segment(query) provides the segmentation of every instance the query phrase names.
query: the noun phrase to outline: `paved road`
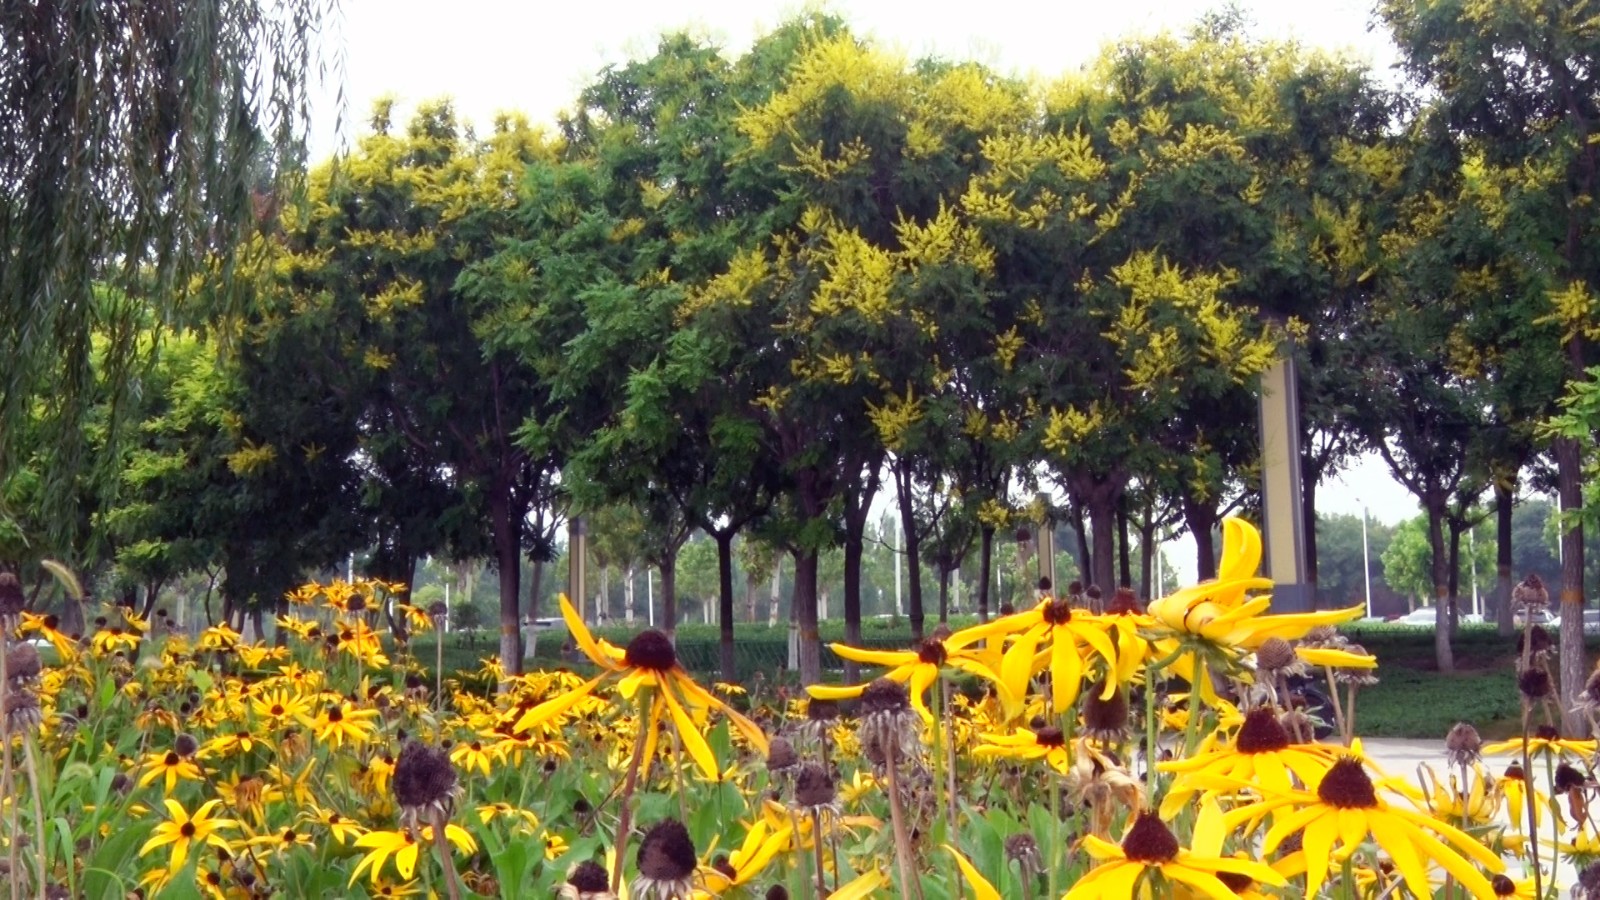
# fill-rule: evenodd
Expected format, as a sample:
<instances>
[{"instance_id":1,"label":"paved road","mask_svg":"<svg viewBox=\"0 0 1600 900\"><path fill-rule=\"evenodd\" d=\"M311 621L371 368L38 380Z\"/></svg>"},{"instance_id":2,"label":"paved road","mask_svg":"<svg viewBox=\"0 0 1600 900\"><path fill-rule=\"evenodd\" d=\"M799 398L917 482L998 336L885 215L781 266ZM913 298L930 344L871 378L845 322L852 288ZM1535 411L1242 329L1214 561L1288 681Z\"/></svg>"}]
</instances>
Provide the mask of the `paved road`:
<instances>
[{"instance_id":1,"label":"paved road","mask_svg":"<svg viewBox=\"0 0 1600 900\"><path fill-rule=\"evenodd\" d=\"M1363 740L1363 749L1383 770L1394 776L1405 778L1416 783L1417 765L1428 762L1436 773L1445 774L1445 749L1443 740L1413 740L1372 738ZM1556 881L1562 892L1559 896L1565 897L1570 887L1575 881L1576 873L1570 865L1563 863L1556 873ZM1485 759L1489 770L1497 776L1511 761L1510 757ZM1518 864L1514 861L1509 863L1508 873L1516 877ZM1543 852L1548 858L1549 846L1542 841ZM1537 777L1543 781L1542 774Z\"/></svg>"}]
</instances>

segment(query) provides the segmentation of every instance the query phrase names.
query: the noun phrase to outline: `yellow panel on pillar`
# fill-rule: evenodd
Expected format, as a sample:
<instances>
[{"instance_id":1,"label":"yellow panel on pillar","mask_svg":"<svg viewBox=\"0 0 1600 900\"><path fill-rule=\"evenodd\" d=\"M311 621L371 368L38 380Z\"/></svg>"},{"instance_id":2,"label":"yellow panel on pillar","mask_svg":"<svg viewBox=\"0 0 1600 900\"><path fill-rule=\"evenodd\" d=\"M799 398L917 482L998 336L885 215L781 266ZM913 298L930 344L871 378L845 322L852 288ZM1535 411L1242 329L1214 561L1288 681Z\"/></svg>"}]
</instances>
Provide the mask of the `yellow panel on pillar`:
<instances>
[{"instance_id":1,"label":"yellow panel on pillar","mask_svg":"<svg viewBox=\"0 0 1600 900\"><path fill-rule=\"evenodd\" d=\"M1273 608L1275 612L1307 611L1316 607L1312 587L1307 581L1306 551L1301 480L1299 410L1297 382L1292 348L1287 341L1280 345L1277 358L1261 376L1260 413L1262 505L1265 573L1274 579Z\"/></svg>"}]
</instances>

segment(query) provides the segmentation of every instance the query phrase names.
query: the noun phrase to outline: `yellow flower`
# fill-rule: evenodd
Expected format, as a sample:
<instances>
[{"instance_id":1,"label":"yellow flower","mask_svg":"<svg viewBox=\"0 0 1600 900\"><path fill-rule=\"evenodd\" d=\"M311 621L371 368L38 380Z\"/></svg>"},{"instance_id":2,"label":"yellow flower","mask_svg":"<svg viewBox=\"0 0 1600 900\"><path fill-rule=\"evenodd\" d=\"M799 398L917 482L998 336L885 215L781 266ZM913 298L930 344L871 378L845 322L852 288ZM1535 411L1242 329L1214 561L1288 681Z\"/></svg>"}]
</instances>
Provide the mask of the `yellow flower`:
<instances>
[{"instance_id":1,"label":"yellow flower","mask_svg":"<svg viewBox=\"0 0 1600 900\"><path fill-rule=\"evenodd\" d=\"M618 692L625 698L633 699L642 688L651 688L646 727L653 728L669 716L686 751L707 778L716 778L721 769L695 718L713 709L723 714L737 731L763 756L769 744L762 729L696 683L678 662L671 640L658 631L646 630L634 638L625 649L594 638L565 595L558 597L563 616L577 645L602 670L599 675L544 702L522 714L512 730L526 733L559 717L587 699L603 680L617 675Z\"/></svg>"},{"instance_id":2,"label":"yellow flower","mask_svg":"<svg viewBox=\"0 0 1600 900\"><path fill-rule=\"evenodd\" d=\"M1130 898L1141 896L1138 889L1140 883L1157 873L1166 884L1187 886L1206 896L1216 898L1234 896L1234 892L1217 876L1228 874L1275 886L1286 885L1284 878L1266 865L1254 861L1192 851L1181 847L1172 833L1154 812L1146 811L1139 814L1119 845L1089 835L1084 837L1082 846L1098 864L1083 876L1065 896L1064 900L1088 900L1105 897ZM1195 828L1197 845L1220 846L1222 834L1226 829L1214 804L1208 804L1203 810Z\"/></svg>"},{"instance_id":3,"label":"yellow flower","mask_svg":"<svg viewBox=\"0 0 1600 900\"><path fill-rule=\"evenodd\" d=\"M143 856L159 847L171 845L171 853L167 867L169 871L177 871L181 869L193 845L210 845L226 850L229 843L217 832L238 826L233 820L209 818L211 811L220 804L221 800L210 800L200 806L191 817L177 801L169 798L164 801L170 817L168 821L157 824L151 836L140 849L139 855Z\"/></svg>"},{"instance_id":4,"label":"yellow flower","mask_svg":"<svg viewBox=\"0 0 1600 900\"><path fill-rule=\"evenodd\" d=\"M553 861L568 853L569 847L564 837L559 834L547 830L544 834L543 839L545 856L547 861Z\"/></svg>"},{"instance_id":5,"label":"yellow flower","mask_svg":"<svg viewBox=\"0 0 1600 900\"><path fill-rule=\"evenodd\" d=\"M1064 775L1072 772L1072 757L1061 729L1051 726L1029 729L1020 729L1010 734L984 734L983 740L988 742L973 749L972 755L979 758L1002 758L1026 760L1043 760L1052 768Z\"/></svg>"},{"instance_id":6,"label":"yellow flower","mask_svg":"<svg viewBox=\"0 0 1600 900\"><path fill-rule=\"evenodd\" d=\"M138 786L143 788L159 778L165 778L164 793L170 794L179 780L200 781L204 776L198 765L190 759L181 756L174 750L163 753L154 753L146 760L146 771L140 778Z\"/></svg>"},{"instance_id":7,"label":"yellow flower","mask_svg":"<svg viewBox=\"0 0 1600 900\"><path fill-rule=\"evenodd\" d=\"M995 682L1006 718L1011 722L1021 717L1032 676L1047 669L1051 673L1050 712L1060 716L1075 705L1087 670L1098 656L1107 672L1100 698L1109 699L1119 688L1115 675L1119 672L1117 653L1107 633L1114 626L1109 618L1073 608L1067 600L1046 598L1030 610L962 630L968 641L1008 635L1012 643L1002 653L997 671L981 665L967 670Z\"/></svg>"},{"instance_id":8,"label":"yellow flower","mask_svg":"<svg viewBox=\"0 0 1600 900\"><path fill-rule=\"evenodd\" d=\"M1558 731L1550 726L1542 726L1527 740L1530 759L1537 760L1548 756L1557 764L1571 757L1581 760L1588 760L1596 755L1598 742L1594 739L1583 740L1563 739ZM1503 741L1487 743L1482 746L1481 751L1484 755L1522 755L1523 739L1518 737Z\"/></svg>"},{"instance_id":9,"label":"yellow flower","mask_svg":"<svg viewBox=\"0 0 1600 900\"><path fill-rule=\"evenodd\" d=\"M108 656L121 649L134 650L141 641L139 635L114 627L97 631L91 639L91 647L95 654L101 656Z\"/></svg>"},{"instance_id":10,"label":"yellow flower","mask_svg":"<svg viewBox=\"0 0 1600 900\"><path fill-rule=\"evenodd\" d=\"M385 862L393 855L396 869L402 879L410 879L415 871L419 852L418 841L409 831L374 830L355 839L354 846L368 851L353 870L348 884L353 885L364 871L370 870L370 881L376 884Z\"/></svg>"},{"instance_id":11,"label":"yellow flower","mask_svg":"<svg viewBox=\"0 0 1600 900\"><path fill-rule=\"evenodd\" d=\"M1234 792L1234 785L1255 787L1276 794L1292 790L1295 777L1302 783L1312 783L1321 777L1339 758L1335 749L1324 745L1292 743L1272 707L1261 706L1248 713L1233 740L1220 748L1185 758L1158 763L1158 770L1179 774L1161 805L1161 815L1170 818L1191 802L1195 794L1202 791L1207 796Z\"/></svg>"},{"instance_id":12,"label":"yellow flower","mask_svg":"<svg viewBox=\"0 0 1600 900\"><path fill-rule=\"evenodd\" d=\"M537 816L532 812L504 802L496 802L478 806L476 810L483 824L487 825L497 819L518 820L520 825L530 830L537 828L539 823Z\"/></svg>"},{"instance_id":13,"label":"yellow flower","mask_svg":"<svg viewBox=\"0 0 1600 900\"><path fill-rule=\"evenodd\" d=\"M317 823L327 828L337 843L343 845L348 841L365 833L366 829L358 823L334 811L325 809L313 803L310 806L310 814L302 817L302 821Z\"/></svg>"},{"instance_id":14,"label":"yellow flower","mask_svg":"<svg viewBox=\"0 0 1600 900\"><path fill-rule=\"evenodd\" d=\"M1496 873L1504 868L1501 859L1469 834L1422 813L1392 805L1381 796L1368 773L1358 740L1351 753L1343 756L1307 790L1294 789L1232 810L1224 819L1228 828L1271 814L1275 817L1261 849L1270 854L1289 836L1303 830L1302 842L1307 866L1307 896L1318 894L1331 864L1348 859L1369 836L1390 857L1411 891L1418 896L1433 896L1427 869L1428 861L1438 864L1477 897L1493 894L1482 868Z\"/></svg>"},{"instance_id":15,"label":"yellow flower","mask_svg":"<svg viewBox=\"0 0 1600 900\"><path fill-rule=\"evenodd\" d=\"M771 829L766 821L760 819L750 828L740 848L725 857L718 857L709 865L701 868L705 889L714 895L720 895L731 888L751 882L763 871L777 854L789 846L793 828Z\"/></svg>"},{"instance_id":16,"label":"yellow flower","mask_svg":"<svg viewBox=\"0 0 1600 900\"><path fill-rule=\"evenodd\" d=\"M252 846L260 846L274 852L279 852L296 847L305 847L314 846L315 842L310 832L286 827L274 833L259 836L249 839L246 843Z\"/></svg>"},{"instance_id":17,"label":"yellow flower","mask_svg":"<svg viewBox=\"0 0 1600 900\"><path fill-rule=\"evenodd\" d=\"M461 742L452 747L450 754L451 761L461 768L464 773L469 773L476 769L482 772L485 777L490 777L492 773L492 764L495 754L492 749L486 750L480 741L474 740L470 742Z\"/></svg>"},{"instance_id":18,"label":"yellow flower","mask_svg":"<svg viewBox=\"0 0 1600 900\"><path fill-rule=\"evenodd\" d=\"M1500 811L1502 793L1480 763L1471 767L1470 790L1464 790L1456 773L1448 772L1448 780L1443 782L1428 764L1421 764L1418 770L1418 776L1428 809L1435 817L1452 824L1464 824L1468 826L1491 825Z\"/></svg>"},{"instance_id":19,"label":"yellow flower","mask_svg":"<svg viewBox=\"0 0 1600 900\"><path fill-rule=\"evenodd\" d=\"M925 723L932 724L934 719L924 700L924 695L939 679L942 667L947 665L998 683L1000 678L989 666L980 661L979 653L967 648L984 636L971 629L965 629L941 641L935 638L926 639L916 650L904 651L867 650L838 643L829 645L834 653L847 660L890 668L883 677L907 685L911 703ZM810 685L806 688L811 697L826 700L852 699L861 696L868 684L849 686Z\"/></svg>"},{"instance_id":20,"label":"yellow flower","mask_svg":"<svg viewBox=\"0 0 1600 900\"><path fill-rule=\"evenodd\" d=\"M339 699L327 703L314 720L302 713L298 716L299 720L314 733L318 740L335 748L341 747L346 740L357 745L364 743L376 734L376 726L370 721L377 716L376 710L356 708Z\"/></svg>"},{"instance_id":21,"label":"yellow flower","mask_svg":"<svg viewBox=\"0 0 1600 900\"><path fill-rule=\"evenodd\" d=\"M202 650L225 651L234 649L238 644L242 635L224 623L208 628L201 633L199 645Z\"/></svg>"}]
</instances>

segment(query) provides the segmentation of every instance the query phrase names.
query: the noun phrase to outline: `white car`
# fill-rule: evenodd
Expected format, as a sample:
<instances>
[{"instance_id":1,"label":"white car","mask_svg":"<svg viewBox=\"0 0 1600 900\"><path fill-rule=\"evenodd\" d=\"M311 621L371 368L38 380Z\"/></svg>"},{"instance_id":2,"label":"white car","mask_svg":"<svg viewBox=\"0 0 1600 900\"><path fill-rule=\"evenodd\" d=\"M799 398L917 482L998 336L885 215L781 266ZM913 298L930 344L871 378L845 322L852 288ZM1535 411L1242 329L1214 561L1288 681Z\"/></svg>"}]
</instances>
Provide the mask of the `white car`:
<instances>
[{"instance_id":1,"label":"white car","mask_svg":"<svg viewBox=\"0 0 1600 900\"><path fill-rule=\"evenodd\" d=\"M1391 620L1392 624L1416 627L1424 627L1431 628L1437 625L1437 607L1429 606L1414 610L1401 617Z\"/></svg>"}]
</instances>

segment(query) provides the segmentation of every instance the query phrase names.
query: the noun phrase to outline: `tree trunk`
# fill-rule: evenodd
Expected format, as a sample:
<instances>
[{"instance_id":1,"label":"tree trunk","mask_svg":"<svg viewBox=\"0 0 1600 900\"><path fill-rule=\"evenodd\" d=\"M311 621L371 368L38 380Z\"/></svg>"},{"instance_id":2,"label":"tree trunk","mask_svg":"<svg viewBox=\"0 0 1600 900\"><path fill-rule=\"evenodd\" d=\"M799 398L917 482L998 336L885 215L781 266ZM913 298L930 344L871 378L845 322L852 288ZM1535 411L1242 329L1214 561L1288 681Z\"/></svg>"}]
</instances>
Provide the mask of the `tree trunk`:
<instances>
[{"instance_id":1,"label":"tree trunk","mask_svg":"<svg viewBox=\"0 0 1600 900\"><path fill-rule=\"evenodd\" d=\"M1304 547L1306 569L1304 576L1310 588L1314 604L1318 602L1318 561L1316 533L1317 520L1315 506L1317 488L1316 479L1312 473L1305 471L1312 466L1303 465L1301 482L1303 527L1305 536ZM1338 604L1344 603L1344 598L1338 598ZM1315 608L1321 608L1319 603Z\"/></svg>"},{"instance_id":2,"label":"tree trunk","mask_svg":"<svg viewBox=\"0 0 1600 900\"><path fill-rule=\"evenodd\" d=\"M1435 614L1435 637L1437 664L1440 673L1451 674L1454 670L1452 649L1447 611L1448 588L1447 584L1445 539L1443 532L1443 513L1436 505L1427 510L1429 543L1431 552L1431 572L1434 589L1436 609Z\"/></svg>"},{"instance_id":3,"label":"tree trunk","mask_svg":"<svg viewBox=\"0 0 1600 900\"><path fill-rule=\"evenodd\" d=\"M769 615L768 623L769 627L776 627L778 623L781 603L781 556L775 556L771 587Z\"/></svg>"},{"instance_id":4,"label":"tree trunk","mask_svg":"<svg viewBox=\"0 0 1600 900\"><path fill-rule=\"evenodd\" d=\"M862 647L861 612L861 577L864 552L864 539L847 533L844 549L843 570L845 617L845 644L854 647ZM856 661L844 660L845 682L854 683L860 681L860 665ZM819 609L825 617L825 600L819 598Z\"/></svg>"},{"instance_id":5,"label":"tree trunk","mask_svg":"<svg viewBox=\"0 0 1600 900\"><path fill-rule=\"evenodd\" d=\"M1119 576L1118 583L1119 587L1131 587L1132 583L1129 516L1127 510L1127 495L1123 494L1116 506L1117 527L1119 540L1118 549Z\"/></svg>"},{"instance_id":6,"label":"tree trunk","mask_svg":"<svg viewBox=\"0 0 1600 900\"><path fill-rule=\"evenodd\" d=\"M1074 501L1069 504L1069 511L1075 538L1075 550L1079 579L1088 580L1092 579L1091 570L1091 553L1088 541L1088 533L1085 523L1082 504Z\"/></svg>"},{"instance_id":7,"label":"tree trunk","mask_svg":"<svg viewBox=\"0 0 1600 900\"><path fill-rule=\"evenodd\" d=\"M545 563L542 559L536 559L531 562L529 577L529 591L527 609L527 614L530 619L535 619L539 617L541 609L540 603ZM466 597L470 603L472 586L472 581L469 575Z\"/></svg>"},{"instance_id":8,"label":"tree trunk","mask_svg":"<svg viewBox=\"0 0 1600 900\"><path fill-rule=\"evenodd\" d=\"M605 624L609 618L610 567L601 563L595 602L595 618L598 623Z\"/></svg>"},{"instance_id":9,"label":"tree trunk","mask_svg":"<svg viewBox=\"0 0 1600 900\"><path fill-rule=\"evenodd\" d=\"M1215 529L1219 520L1215 507L1202 502L1185 498L1183 505L1185 523L1194 538L1196 546L1197 578L1202 581L1216 578L1218 573L1218 560L1215 543Z\"/></svg>"},{"instance_id":10,"label":"tree trunk","mask_svg":"<svg viewBox=\"0 0 1600 900\"><path fill-rule=\"evenodd\" d=\"M977 596L977 607L980 623L989 621L990 597L990 586L992 575L994 527L986 524L980 528L980 562Z\"/></svg>"},{"instance_id":11,"label":"tree trunk","mask_svg":"<svg viewBox=\"0 0 1600 900\"><path fill-rule=\"evenodd\" d=\"M1460 555L1461 535L1464 529L1464 524L1452 518L1448 524L1449 529L1447 549L1447 587L1448 607L1447 612L1452 638L1458 633L1460 617L1459 605L1460 601L1460 573L1461 559Z\"/></svg>"},{"instance_id":12,"label":"tree trunk","mask_svg":"<svg viewBox=\"0 0 1600 900\"><path fill-rule=\"evenodd\" d=\"M820 682L821 676L820 637L817 613L818 553L815 549L807 548L795 554L796 566L792 603L799 630L798 662L802 684L808 685Z\"/></svg>"},{"instance_id":13,"label":"tree trunk","mask_svg":"<svg viewBox=\"0 0 1600 900\"><path fill-rule=\"evenodd\" d=\"M634 624L636 617L635 607L636 595L634 582L636 574L636 563L630 562L627 566L624 573L624 612L625 622L630 626Z\"/></svg>"},{"instance_id":14,"label":"tree trunk","mask_svg":"<svg viewBox=\"0 0 1600 900\"><path fill-rule=\"evenodd\" d=\"M947 623L949 614L949 589L953 570L940 566L938 570L939 584L938 602L940 623Z\"/></svg>"},{"instance_id":15,"label":"tree trunk","mask_svg":"<svg viewBox=\"0 0 1600 900\"><path fill-rule=\"evenodd\" d=\"M903 466L897 459L894 472L899 503L908 581L908 610L914 641L923 640L925 615L922 592L920 548L921 536L916 523L913 478L908 466Z\"/></svg>"},{"instance_id":16,"label":"tree trunk","mask_svg":"<svg viewBox=\"0 0 1600 900\"><path fill-rule=\"evenodd\" d=\"M722 680L728 683L737 683L734 647L734 615L733 558L732 545L734 534L730 531L714 535L718 552L719 588L719 607L718 611L721 672Z\"/></svg>"},{"instance_id":17,"label":"tree trunk","mask_svg":"<svg viewBox=\"0 0 1600 900\"><path fill-rule=\"evenodd\" d=\"M1510 637L1514 631L1514 618L1511 602L1511 592L1513 588L1512 557L1513 548L1512 535L1513 485L1496 484L1494 489L1496 506L1496 542L1497 576L1495 593L1496 603L1496 620L1499 634L1503 637Z\"/></svg>"},{"instance_id":18,"label":"tree trunk","mask_svg":"<svg viewBox=\"0 0 1600 900\"><path fill-rule=\"evenodd\" d=\"M1116 498L1110 491L1096 490L1088 499L1089 524L1092 546L1090 575L1091 584L1100 586L1102 591L1109 592L1115 577Z\"/></svg>"},{"instance_id":19,"label":"tree trunk","mask_svg":"<svg viewBox=\"0 0 1600 900\"><path fill-rule=\"evenodd\" d=\"M1572 521L1571 527L1561 531L1562 567L1562 587L1560 595L1560 699L1566 733L1571 737L1587 734L1584 716L1573 711L1588 674L1582 629L1584 559L1583 530L1581 522ZM1582 464L1580 447L1575 439L1562 438L1554 442L1558 471L1558 499L1564 527L1567 515L1576 515L1582 506Z\"/></svg>"},{"instance_id":20,"label":"tree trunk","mask_svg":"<svg viewBox=\"0 0 1600 900\"><path fill-rule=\"evenodd\" d=\"M661 595L662 605L661 631L671 638L675 639L675 630L678 618L676 588L676 559L679 548L673 547L665 550L661 555L660 566L662 585Z\"/></svg>"},{"instance_id":21,"label":"tree trunk","mask_svg":"<svg viewBox=\"0 0 1600 900\"><path fill-rule=\"evenodd\" d=\"M499 584L500 616L500 662L507 675L521 673L521 634L519 614L520 566L520 516L516 514L507 488L497 487L493 492L490 503L493 540Z\"/></svg>"},{"instance_id":22,"label":"tree trunk","mask_svg":"<svg viewBox=\"0 0 1600 900\"><path fill-rule=\"evenodd\" d=\"M1140 563L1139 598L1143 601L1147 601L1153 597L1153 564L1155 557L1155 538L1156 526L1153 513L1149 520L1139 526L1141 544L1140 549Z\"/></svg>"}]
</instances>

